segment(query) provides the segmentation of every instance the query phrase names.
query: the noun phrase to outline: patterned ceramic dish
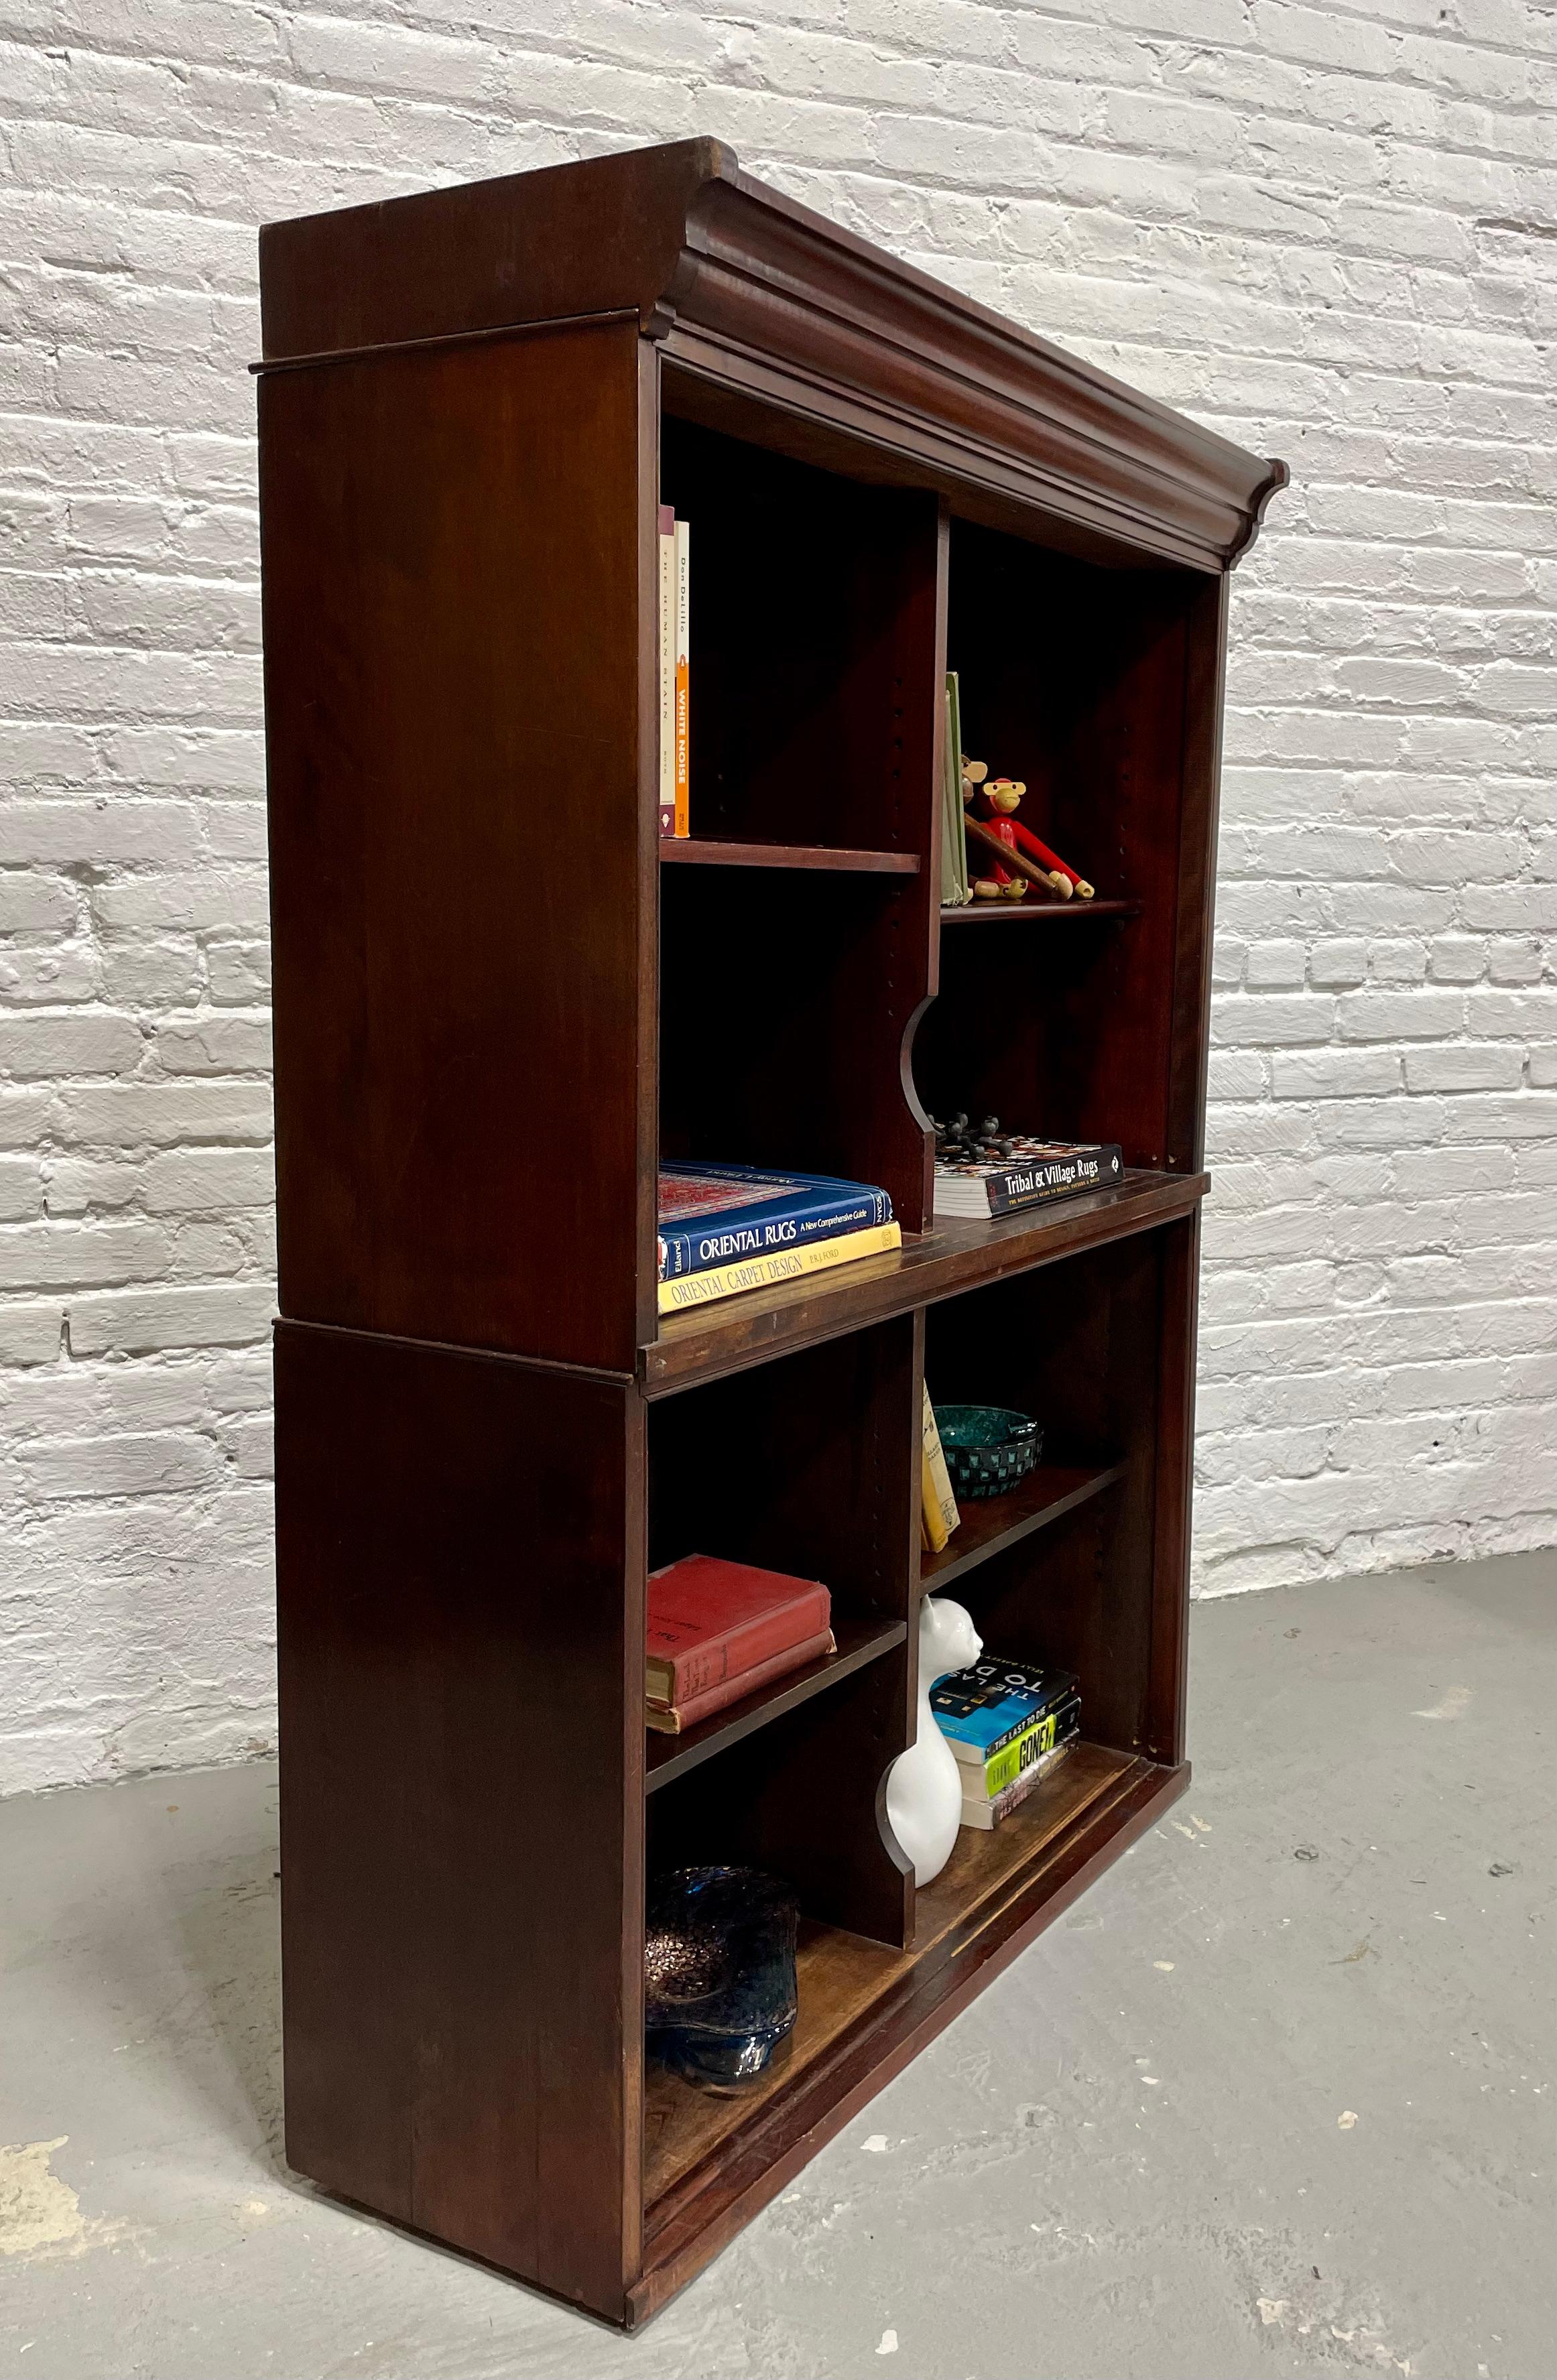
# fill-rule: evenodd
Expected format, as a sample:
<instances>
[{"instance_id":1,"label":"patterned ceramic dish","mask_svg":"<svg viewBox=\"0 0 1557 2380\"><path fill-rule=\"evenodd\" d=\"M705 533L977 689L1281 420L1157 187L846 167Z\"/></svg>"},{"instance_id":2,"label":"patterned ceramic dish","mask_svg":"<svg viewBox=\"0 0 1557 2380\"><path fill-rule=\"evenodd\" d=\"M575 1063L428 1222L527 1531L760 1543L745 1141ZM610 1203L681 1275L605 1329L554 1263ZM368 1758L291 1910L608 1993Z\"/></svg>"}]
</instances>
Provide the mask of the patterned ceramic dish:
<instances>
[{"instance_id":1,"label":"patterned ceramic dish","mask_svg":"<svg viewBox=\"0 0 1557 2380\"><path fill-rule=\"evenodd\" d=\"M1008 1490L1032 1471L1041 1453L1042 1433L1035 1421L1014 1411L984 1405L953 1404L934 1407L935 1418L955 1493L970 1498L995 1496Z\"/></svg>"}]
</instances>

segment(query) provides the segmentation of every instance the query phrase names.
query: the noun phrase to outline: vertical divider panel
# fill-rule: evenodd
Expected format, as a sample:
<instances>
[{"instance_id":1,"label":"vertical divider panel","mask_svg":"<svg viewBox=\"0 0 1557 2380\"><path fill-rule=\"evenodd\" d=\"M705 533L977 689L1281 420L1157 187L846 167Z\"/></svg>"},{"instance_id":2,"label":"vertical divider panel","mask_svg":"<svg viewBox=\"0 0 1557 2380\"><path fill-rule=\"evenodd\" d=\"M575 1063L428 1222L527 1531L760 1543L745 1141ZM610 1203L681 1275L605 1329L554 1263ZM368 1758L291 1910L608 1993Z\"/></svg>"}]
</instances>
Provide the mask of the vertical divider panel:
<instances>
[{"instance_id":1,"label":"vertical divider panel","mask_svg":"<svg viewBox=\"0 0 1557 2380\"><path fill-rule=\"evenodd\" d=\"M630 1381L282 1322L276 1337L277 1537L286 2148L290 2163L322 2185L617 2320L639 2263L641 2210L642 1406Z\"/></svg>"}]
</instances>

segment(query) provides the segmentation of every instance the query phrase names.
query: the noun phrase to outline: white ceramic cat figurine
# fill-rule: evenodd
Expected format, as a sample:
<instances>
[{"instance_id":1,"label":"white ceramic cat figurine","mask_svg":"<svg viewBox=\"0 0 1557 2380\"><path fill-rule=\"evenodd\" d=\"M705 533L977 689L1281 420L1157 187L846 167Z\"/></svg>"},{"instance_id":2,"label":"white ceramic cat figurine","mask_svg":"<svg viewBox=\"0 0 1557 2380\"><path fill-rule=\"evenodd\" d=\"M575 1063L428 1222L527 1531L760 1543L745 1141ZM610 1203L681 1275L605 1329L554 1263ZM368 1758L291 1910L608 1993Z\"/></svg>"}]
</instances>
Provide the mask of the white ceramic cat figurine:
<instances>
[{"instance_id":1,"label":"white ceramic cat figurine","mask_svg":"<svg viewBox=\"0 0 1557 2380\"><path fill-rule=\"evenodd\" d=\"M931 1709L930 1690L935 1680L975 1662L983 1647L967 1611L956 1602L925 1597L920 1607L917 1741L893 1765L887 1779L886 1813L896 1841L913 1864L916 1885L926 1885L943 1868L955 1845L961 1816L962 1792L960 1767Z\"/></svg>"}]
</instances>

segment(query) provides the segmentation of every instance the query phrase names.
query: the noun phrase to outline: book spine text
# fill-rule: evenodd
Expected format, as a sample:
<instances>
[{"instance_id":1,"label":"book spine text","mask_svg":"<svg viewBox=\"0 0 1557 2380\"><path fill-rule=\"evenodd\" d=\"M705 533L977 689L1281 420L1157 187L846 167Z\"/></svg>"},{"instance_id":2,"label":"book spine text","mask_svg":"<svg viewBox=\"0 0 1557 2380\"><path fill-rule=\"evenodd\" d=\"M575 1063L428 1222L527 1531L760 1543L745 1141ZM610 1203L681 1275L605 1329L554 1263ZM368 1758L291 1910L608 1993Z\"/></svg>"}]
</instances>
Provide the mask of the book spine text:
<instances>
[{"instance_id":1,"label":"book spine text","mask_svg":"<svg viewBox=\"0 0 1557 2380\"><path fill-rule=\"evenodd\" d=\"M869 1230L851 1232L658 1283L658 1311L663 1315L734 1294L776 1284L859 1258L892 1252L901 1245L901 1228L895 1220Z\"/></svg>"},{"instance_id":2,"label":"book spine text","mask_svg":"<svg viewBox=\"0 0 1557 2380\"><path fill-rule=\"evenodd\" d=\"M659 832L663 837L675 833L675 631L676 627L675 516L671 506L659 507L658 541L658 687L659 710L658 786Z\"/></svg>"},{"instance_id":3,"label":"book spine text","mask_svg":"<svg viewBox=\"0 0 1557 2380\"><path fill-rule=\"evenodd\" d=\"M771 1215L752 1223L743 1223L737 1215L700 1228L662 1227L658 1236L658 1273L661 1281L780 1252L784 1249L877 1227L891 1220L890 1201L882 1191L855 1200L828 1202L809 1212Z\"/></svg>"},{"instance_id":4,"label":"book spine text","mask_svg":"<svg viewBox=\"0 0 1557 2380\"><path fill-rule=\"evenodd\" d=\"M773 1657L756 1668L726 1679L687 1702L672 1708L649 1703L645 1714L648 1726L659 1731L678 1733L817 1659L835 1652L837 1645L831 1630L825 1630Z\"/></svg>"},{"instance_id":5,"label":"book spine text","mask_svg":"<svg viewBox=\"0 0 1557 2380\"><path fill-rule=\"evenodd\" d=\"M1008 1169L985 1179L991 1217L1053 1199L1108 1187L1119 1180L1120 1152L1116 1145L1108 1145L1060 1160Z\"/></svg>"},{"instance_id":6,"label":"book spine text","mask_svg":"<svg viewBox=\"0 0 1557 2380\"><path fill-rule=\"evenodd\" d=\"M788 1649L824 1632L830 1621L831 1599L828 1588L819 1585L809 1594L782 1608L678 1652L663 1654L651 1644L649 1688L651 1699L681 1706L732 1677L748 1673Z\"/></svg>"},{"instance_id":7,"label":"book spine text","mask_svg":"<svg viewBox=\"0 0 1557 2380\"><path fill-rule=\"evenodd\" d=\"M677 519L674 532L675 589L675 677L674 687L674 832L676 838L689 838L689 524Z\"/></svg>"}]
</instances>

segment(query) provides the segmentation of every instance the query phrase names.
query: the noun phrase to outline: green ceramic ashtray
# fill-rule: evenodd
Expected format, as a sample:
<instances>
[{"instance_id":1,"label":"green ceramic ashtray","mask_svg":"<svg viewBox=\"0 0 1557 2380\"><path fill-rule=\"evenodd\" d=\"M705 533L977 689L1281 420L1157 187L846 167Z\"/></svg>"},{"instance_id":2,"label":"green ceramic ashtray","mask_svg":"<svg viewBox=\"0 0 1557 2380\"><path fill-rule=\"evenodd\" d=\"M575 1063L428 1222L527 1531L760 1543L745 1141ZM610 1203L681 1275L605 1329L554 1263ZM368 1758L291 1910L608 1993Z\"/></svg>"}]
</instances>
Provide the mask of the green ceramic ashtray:
<instances>
[{"instance_id":1,"label":"green ceramic ashtray","mask_svg":"<svg viewBox=\"0 0 1557 2380\"><path fill-rule=\"evenodd\" d=\"M1015 1486L1034 1468L1041 1453L1042 1435L1037 1422L1015 1411L985 1405L950 1404L932 1408L955 1492L971 1498L996 1496Z\"/></svg>"}]
</instances>

